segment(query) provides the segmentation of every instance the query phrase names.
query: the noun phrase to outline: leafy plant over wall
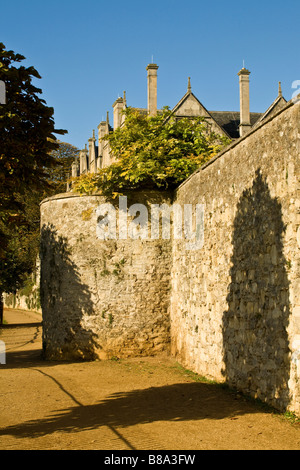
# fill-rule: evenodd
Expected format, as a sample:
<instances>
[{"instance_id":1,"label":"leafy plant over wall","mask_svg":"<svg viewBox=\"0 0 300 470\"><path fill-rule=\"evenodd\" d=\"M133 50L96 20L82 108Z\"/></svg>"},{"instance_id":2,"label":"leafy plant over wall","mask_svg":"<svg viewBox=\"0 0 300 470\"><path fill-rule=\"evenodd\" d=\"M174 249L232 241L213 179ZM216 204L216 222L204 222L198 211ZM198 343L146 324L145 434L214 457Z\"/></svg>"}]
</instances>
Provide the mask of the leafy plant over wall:
<instances>
[{"instance_id":1,"label":"leafy plant over wall","mask_svg":"<svg viewBox=\"0 0 300 470\"><path fill-rule=\"evenodd\" d=\"M73 180L73 188L76 192L89 194L97 192L114 197L128 190L137 189L172 189L176 187L202 165L216 155L224 145L229 144L230 140L211 131L209 122L204 118L185 118L177 119L166 106L162 112L153 117L147 116L132 108L126 108L124 125L104 137L103 140L108 141L113 157L112 164L100 170L96 173L87 173Z\"/></svg>"}]
</instances>

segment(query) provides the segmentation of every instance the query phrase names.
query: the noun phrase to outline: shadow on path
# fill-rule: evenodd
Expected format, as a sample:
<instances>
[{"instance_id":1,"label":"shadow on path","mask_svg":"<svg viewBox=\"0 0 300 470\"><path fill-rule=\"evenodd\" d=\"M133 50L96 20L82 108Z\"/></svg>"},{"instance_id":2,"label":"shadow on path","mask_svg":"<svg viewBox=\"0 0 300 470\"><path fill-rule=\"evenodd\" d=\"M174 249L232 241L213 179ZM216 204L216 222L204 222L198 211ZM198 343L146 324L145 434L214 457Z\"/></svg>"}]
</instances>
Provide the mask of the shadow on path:
<instances>
[{"instance_id":1,"label":"shadow on path","mask_svg":"<svg viewBox=\"0 0 300 470\"><path fill-rule=\"evenodd\" d=\"M187 421L197 421L205 419L216 420L231 418L250 413L257 413L257 409L241 400L235 400L232 394L218 386L213 384L195 383L180 383L158 387L153 387L120 393L114 393L98 403L85 406L76 399L59 381L43 371L38 369L34 370L53 380L59 387L63 393L73 400L75 406L54 411L51 415L43 419L32 420L0 430L0 436L11 435L20 438L28 437L33 438L44 436L57 432L70 433L97 429L102 426L106 426L116 433L121 434L116 428L121 428L160 421L176 422Z\"/></svg>"},{"instance_id":2,"label":"shadow on path","mask_svg":"<svg viewBox=\"0 0 300 470\"><path fill-rule=\"evenodd\" d=\"M1 325L1 328L6 329L23 328L38 327L42 325L42 322L34 322L30 323L23 323L5 324Z\"/></svg>"}]
</instances>

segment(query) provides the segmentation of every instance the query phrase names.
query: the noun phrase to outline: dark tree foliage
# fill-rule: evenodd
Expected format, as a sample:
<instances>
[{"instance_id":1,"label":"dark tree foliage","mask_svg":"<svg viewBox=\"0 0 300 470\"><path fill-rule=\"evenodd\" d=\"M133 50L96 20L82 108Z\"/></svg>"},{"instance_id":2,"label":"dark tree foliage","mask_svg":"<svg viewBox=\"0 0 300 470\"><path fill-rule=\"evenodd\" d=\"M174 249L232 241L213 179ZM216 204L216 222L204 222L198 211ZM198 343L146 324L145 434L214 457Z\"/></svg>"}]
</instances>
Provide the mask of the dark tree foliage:
<instances>
[{"instance_id":1,"label":"dark tree foliage","mask_svg":"<svg viewBox=\"0 0 300 470\"><path fill-rule=\"evenodd\" d=\"M45 101L38 96L43 92L33 84L33 79L41 78L39 74L34 67L26 67L20 64L26 57L6 49L3 43L0 43L0 81L5 82L6 92L6 104L0 104L0 292L10 292L17 288L22 281L25 273L30 271L32 264L30 236L30 228L31 222L28 218L28 206L26 209L26 198L29 194L33 195L49 187L49 178L51 170L56 164L56 159L53 153L59 147L54 134L65 134L66 131L55 129L53 114L53 108L47 106Z\"/></svg>"},{"instance_id":2,"label":"dark tree foliage","mask_svg":"<svg viewBox=\"0 0 300 470\"><path fill-rule=\"evenodd\" d=\"M79 152L78 148L68 143L64 142L58 141L58 148L52 151L52 155L56 161L56 165L51 168L49 176L49 182L51 186L49 193L52 194L57 194L62 193L66 191L67 183L71 176L71 168L73 163L78 158Z\"/></svg>"}]
</instances>

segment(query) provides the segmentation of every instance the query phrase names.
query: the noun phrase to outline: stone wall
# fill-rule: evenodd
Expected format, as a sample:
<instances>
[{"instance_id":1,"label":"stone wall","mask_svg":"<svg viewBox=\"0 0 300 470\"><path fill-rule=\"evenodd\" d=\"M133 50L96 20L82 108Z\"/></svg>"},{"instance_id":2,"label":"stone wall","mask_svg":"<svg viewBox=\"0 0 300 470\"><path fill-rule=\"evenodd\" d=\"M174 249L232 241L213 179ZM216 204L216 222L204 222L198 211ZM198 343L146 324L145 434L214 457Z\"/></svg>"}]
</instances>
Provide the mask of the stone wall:
<instances>
[{"instance_id":1,"label":"stone wall","mask_svg":"<svg viewBox=\"0 0 300 470\"><path fill-rule=\"evenodd\" d=\"M22 310L34 311L35 312L42 313L41 306L40 308L39 290L38 286L34 286L34 288L30 294L22 295L19 291L15 294L4 294L3 297L4 303L4 307L13 309Z\"/></svg>"},{"instance_id":2,"label":"stone wall","mask_svg":"<svg viewBox=\"0 0 300 470\"><path fill-rule=\"evenodd\" d=\"M108 202L101 196L78 196L68 193L44 200L41 206L41 302L43 313L43 345L46 358L53 359L82 358L86 359L150 355L169 349L169 308L171 251L170 240L154 239L114 239L102 240L96 237L97 217L96 208ZM169 200L167 194L151 193L145 194L138 193L128 199L128 207L135 203L147 205L149 201L158 203Z\"/></svg>"},{"instance_id":3,"label":"stone wall","mask_svg":"<svg viewBox=\"0 0 300 470\"><path fill-rule=\"evenodd\" d=\"M183 208L185 204L204 204L204 243L202 249L187 249L186 239L125 239L101 240L96 238L97 215L96 208L106 202L101 196L79 196L69 193L43 201L41 206L42 228L41 261L41 302L43 311L44 349L46 358L52 359L81 357L86 359L143 355L169 350L182 365L204 376L225 382L280 409L288 408L300 415L300 186L299 138L300 134L300 104L289 103L286 108L233 144L182 184L172 200L170 195L158 192L133 194L128 204L175 203Z\"/></svg>"},{"instance_id":4,"label":"stone wall","mask_svg":"<svg viewBox=\"0 0 300 470\"><path fill-rule=\"evenodd\" d=\"M23 287L14 293L7 294L3 294L4 307L8 308L33 311L40 313L42 313L40 302L40 291L39 286L40 282L40 275L39 256L36 263L36 268L34 271L26 280Z\"/></svg>"},{"instance_id":5,"label":"stone wall","mask_svg":"<svg viewBox=\"0 0 300 470\"><path fill-rule=\"evenodd\" d=\"M289 103L285 110L233 145L187 180L177 191L175 200L177 204L200 203L205 204L204 231L204 247L200 250L186 251L182 241L174 241L173 248L171 314L171 338L172 352L179 361L187 367L201 374L227 383L278 408L290 407L293 411L300 412L300 244L296 242L300 229L300 162L299 158L300 116L300 104Z\"/></svg>"}]
</instances>

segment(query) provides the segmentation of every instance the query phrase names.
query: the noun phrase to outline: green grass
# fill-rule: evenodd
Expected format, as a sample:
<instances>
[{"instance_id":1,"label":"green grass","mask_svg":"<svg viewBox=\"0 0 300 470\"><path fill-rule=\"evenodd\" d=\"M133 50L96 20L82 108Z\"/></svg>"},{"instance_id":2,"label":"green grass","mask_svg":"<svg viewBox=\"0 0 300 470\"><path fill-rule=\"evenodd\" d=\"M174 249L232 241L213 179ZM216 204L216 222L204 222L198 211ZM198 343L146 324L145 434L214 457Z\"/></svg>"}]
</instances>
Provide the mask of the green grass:
<instances>
[{"instance_id":1,"label":"green grass","mask_svg":"<svg viewBox=\"0 0 300 470\"><path fill-rule=\"evenodd\" d=\"M214 380L208 378L200 375L192 371L185 368L178 363L175 364L174 369L179 371L182 375L183 374L191 379L196 382L198 382L210 384L223 386L225 384L220 384Z\"/></svg>"},{"instance_id":2,"label":"green grass","mask_svg":"<svg viewBox=\"0 0 300 470\"><path fill-rule=\"evenodd\" d=\"M283 418L290 422L291 424L295 424L299 425L300 423L300 418L296 416L293 412L288 411L283 414Z\"/></svg>"}]
</instances>

